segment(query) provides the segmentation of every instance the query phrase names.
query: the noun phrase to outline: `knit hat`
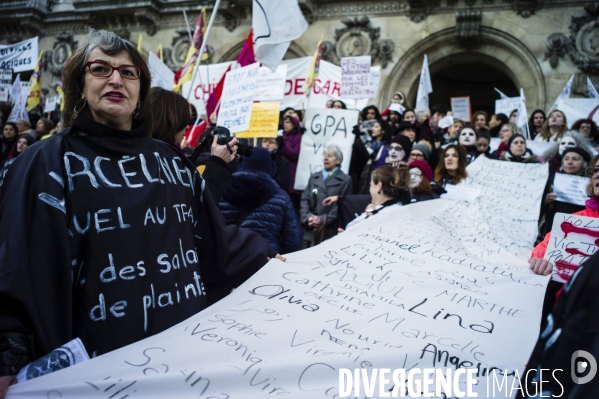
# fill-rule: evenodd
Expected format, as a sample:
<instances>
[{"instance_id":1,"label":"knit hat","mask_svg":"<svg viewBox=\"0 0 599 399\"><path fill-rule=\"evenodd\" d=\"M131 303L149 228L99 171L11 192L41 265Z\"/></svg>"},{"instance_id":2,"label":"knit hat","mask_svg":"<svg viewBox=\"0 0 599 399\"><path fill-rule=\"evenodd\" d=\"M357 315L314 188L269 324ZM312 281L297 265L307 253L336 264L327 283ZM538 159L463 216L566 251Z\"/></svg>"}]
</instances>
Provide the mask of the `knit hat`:
<instances>
[{"instance_id":1,"label":"knit hat","mask_svg":"<svg viewBox=\"0 0 599 399\"><path fill-rule=\"evenodd\" d=\"M508 153L512 156L514 156L514 155L511 151L511 145L516 138L522 138L524 141L526 146L526 139L523 135L519 134L513 134L509 139L507 145L507 149ZM528 151L528 148L527 149Z\"/></svg>"},{"instance_id":2,"label":"knit hat","mask_svg":"<svg viewBox=\"0 0 599 399\"><path fill-rule=\"evenodd\" d=\"M396 143L401 145L405 152L406 156L407 157L408 157L412 149L413 148L412 143L408 137L401 135L397 135L391 139L389 143Z\"/></svg>"},{"instance_id":3,"label":"knit hat","mask_svg":"<svg viewBox=\"0 0 599 399\"><path fill-rule=\"evenodd\" d=\"M422 152L426 160L428 160L430 156L430 150L426 145L417 143L412 146L412 151L414 150L418 150Z\"/></svg>"},{"instance_id":4,"label":"knit hat","mask_svg":"<svg viewBox=\"0 0 599 399\"><path fill-rule=\"evenodd\" d=\"M266 149L261 147L254 147L251 156L247 157L248 156L244 157L243 162L239 166L239 171L248 171L255 170L262 171L266 173L272 177L277 173L277 169L276 165L272 160L270 152Z\"/></svg>"},{"instance_id":5,"label":"knit hat","mask_svg":"<svg viewBox=\"0 0 599 399\"><path fill-rule=\"evenodd\" d=\"M573 152L579 154L587 164L590 161L591 157L589 153L583 149L579 147L571 147L565 149L562 155L562 160L568 152Z\"/></svg>"},{"instance_id":6,"label":"knit hat","mask_svg":"<svg viewBox=\"0 0 599 399\"><path fill-rule=\"evenodd\" d=\"M411 162L410 162L407 169L416 168L420 169L425 176L428 180L430 182L432 181L433 177L433 173L431 168L428 163L422 160L415 160Z\"/></svg>"}]
</instances>

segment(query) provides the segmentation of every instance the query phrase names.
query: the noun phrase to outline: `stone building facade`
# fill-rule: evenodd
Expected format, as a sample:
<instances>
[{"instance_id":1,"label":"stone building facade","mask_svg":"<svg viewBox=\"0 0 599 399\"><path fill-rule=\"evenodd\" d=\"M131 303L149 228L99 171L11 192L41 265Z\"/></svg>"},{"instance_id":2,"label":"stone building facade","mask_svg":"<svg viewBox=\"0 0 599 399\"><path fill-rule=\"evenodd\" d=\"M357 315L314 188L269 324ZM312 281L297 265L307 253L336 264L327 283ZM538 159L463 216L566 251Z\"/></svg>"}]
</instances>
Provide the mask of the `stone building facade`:
<instances>
[{"instance_id":1,"label":"stone building facade","mask_svg":"<svg viewBox=\"0 0 599 399\"><path fill-rule=\"evenodd\" d=\"M586 76L599 86L599 4L564 0L374 0L352 1L324 0L298 0L310 26L306 33L291 45L285 58L294 58L312 54L320 37L324 36L323 58L336 64L342 56L371 54L375 65L382 65L382 76L379 98L372 101L384 107L395 91L402 91L414 102L424 53L428 56L434 91L430 101L449 103L449 96L472 95L473 108L489 109L498 96L492 89L496 87L514 97L523 87L529 110L549 108L571 75L575 74L573 96L587 97ZM162 43L167 64L175 71L183 62L190 42L183 12L186 12L192 31L202 6L206 7L210 16L215 1L179 0L6 0L0 3L0 43L13 43L36 35L40 37L40 49L45 50L43 84L52 95L68 53L90 27L108 29L136 43L143 34L143 51L153 51ZM210 64L236 59L251 27L251 0L222 0L209 41Z\"/></svg>"}]
</instances>

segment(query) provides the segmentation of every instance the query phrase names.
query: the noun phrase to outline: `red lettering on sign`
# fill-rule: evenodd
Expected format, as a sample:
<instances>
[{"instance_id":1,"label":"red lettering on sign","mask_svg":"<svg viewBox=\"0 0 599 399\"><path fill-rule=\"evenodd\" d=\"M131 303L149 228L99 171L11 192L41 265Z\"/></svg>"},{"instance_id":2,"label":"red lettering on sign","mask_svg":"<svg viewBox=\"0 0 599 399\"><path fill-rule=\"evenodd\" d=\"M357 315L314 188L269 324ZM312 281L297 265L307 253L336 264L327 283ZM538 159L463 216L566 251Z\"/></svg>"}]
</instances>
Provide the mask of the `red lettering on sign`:
<instances>
[{"instance_id":1,"label":"red lettering on sign","mask_svg":"<svg viewBox=\"0 0 599 399\"><path fill-rule=\"evenodd\" d=\"M307 80L304 78L299 78L295 80L295 85L294 94L297 95L302 95L304 94L304 90L303 88L304 84L303 83Z\"/></svg>"}]
</instances>

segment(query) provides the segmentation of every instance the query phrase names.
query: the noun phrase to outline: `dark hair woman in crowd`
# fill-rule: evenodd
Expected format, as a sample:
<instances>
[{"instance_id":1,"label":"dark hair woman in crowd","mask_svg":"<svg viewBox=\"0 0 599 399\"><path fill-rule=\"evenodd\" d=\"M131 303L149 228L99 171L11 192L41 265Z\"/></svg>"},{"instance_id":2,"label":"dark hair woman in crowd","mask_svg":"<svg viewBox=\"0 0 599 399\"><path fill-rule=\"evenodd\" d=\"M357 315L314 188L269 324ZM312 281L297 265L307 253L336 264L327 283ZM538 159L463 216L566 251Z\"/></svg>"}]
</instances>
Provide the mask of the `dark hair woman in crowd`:
<instances>
[{"instance_id":1,"label":"dark hair woman in crowd","mask_svg":"<svg viewBox=\"0 0 599 399\"><path fill-rule=\"evenodd\" d=\"M446 147L443 151L440 157L440 161L435 171L435 175L434 179L436 184L440 187L444 189L448 184L455 185L459 183L467 177L467 173L466 169L467 163L466 156L466 152L462 146L453 144Z\"/></svg>"},{"instance_id":2,"label":"dark hair woman in crowd","mask_svg":"<svg viewBox=\"0 0 599 399\"><path fill-rule=\"evenodd\" d=\"M529 119L528 124L530 135L533 140L541 131L543 125L546 119L546 115L544 111L540 109L535 109L532 113Z\"/></svg>"},{"instance_id":3,"label":"dark hair woman in crowd","mask_svg":"<svg viewBox=\"0 0 599 399\"><path fill-rule=\"evenodd\" d=\"M265 264L268 256L281 256L268 249L268 241L254 232L227 225L195 167L172 146L149 137L148 126L151 122L150 89L151 76L146 62L133 44L109 32L90 30L63 69L65 108L63 116L67 131L37 143L18 157L7 173L0 199L0 276L11 276L0 280L0 391L4 391L22 367L78 337L90 356L104 354L161 332L196 314L223 296ZM192 287L179 303L164 301L162 306L151 307L151 291L159 295L185 286ZM182 260L177 255L184 250L186 267L180 267Z\"/></svg>"},{"instance_id":4,"label":"dark hair woman in crowd","mask_svg":"<svg viewBox=\"0 0 599 399\"><path fill-rule=\"evenodd\" d=\"M337 109L347 109L347 107L345 103L343 101L339 100L335 100L333 103L333 104L332 108Z\"/></svg>"},{"instance_id":5,"label":"dark hair woman in crowd","mask_svg":"<svg viewBox=\"0 0 599 399\"><path fill-rule=\"evenodd\" d=\"M30 146L35 143L35 139L32 135L28 134L22 134L17 137L16 142L13 148L8 157L4 162L0 164L0 189L4 181L4 179L10 167L17 157Z\"/></svg>"},{"instance_id":6,"label":"dark hair woman in crowd","mask_svg":"<svg viewBox=\"0 0 599 399\"><path fill-rule=\"evenodd\" d=\"M499 114L493 114L490 119L489 124L490 133L491 137L498 137L499 135L499 131L502 125L505 124L509 123L509 119L506 115L502 113L497 113Z\"/></svg>"},{"instance_id":7,"label":"dark hair woman in crowd","mask_svg":"<svg viewBox=\"0 0 599 399\"><path fill-rule=\"evenodd\" d=\"M269 241L270 247L280 253L287 253L299 250L302 242L302 232L292 203L287 193L281 189L273 178L277 171L276 164L272 161L269 151L264 148L258 147L253 149L251 156L246 156L235 173L220 202L219 206L228 224L233 224L256 232Z\"/></svg>"},{"instance_id":8,"label":"dark hair woman in crowd","mask_svg":"<svg viewBox=\"0 0 599 399\"><path fill-rule=\"evenodd\" d=\"M588 139L590 144L594 147L597 147L599 144L599 130L596 124L593 120L589 119L579 119L572 125L571 129L577 131Z\"/></svg>"},{"instance_id":9,"label":"dark hair woman in crowd","mask_svg":"<svg viewBox=\"0 0 599 399\"><path fill-rule=\"evenodd\" d=\"M480 110L482 111L477 111L474 113L472 118L474 130L477 130L484 127L488 127L489 117L488 119L488 114L484 111Z\"/></svg>"},{"instance_id":10,"label":"dark hair woman in crowd","mask_svg":"<svg viewBox=\"0 0 599 399\"><path fill-rule=\"evenodd\" d=\"M289 194L294 205L295 209L299 209L302 191L294 189L295 180L300 149L301 147L301 128L299 120L292 116L285 116L283 119L283 144L280 152L283 158L287 160L290 166L290 183Z\"/></svg>"},{"instance_id":11,"label":"dark hair woman in crowd","mask_svg":"<svg viewBox=\"0 0 599 399\"><path fill-rule=\"evenodd\" d=\"M42 117L36 122L35 137L36 141L38 141L44 136L48 134L54 127L54 123L50 120L46 118Z\"/></svg>"},{"instance_id":12,"label":"dark hair woman in crowd","mask_svg":"<svg viewBox=\"0 0 599 399\"><path fill-rule=\"evenodd\" d=\"M433 182L433 172L429 165L423 160L413 160L408 166L410 180L411 202L420 202L439 198L439 195L433 191L433 188L430 183Z\"/></svg>"},{"instance_id":13,"label":"dark hair woman in crowd","mask_svg":"<svg viewBox=\"0 0 599 399\"><path fill-rule=\"evenodd\" d=\"M409 174L407 168L396 168L386 165L373 170L371 178L369 190L372 200L371 204L368 205L365 212L349 223L345 229L348 229L365 219L373 215L380 213L386 208L395 205L405 205L410 203L411 199L409 187Z\"/></svg>"},{"instance_id":14,"label":"dark hair woman in crowd","mask_svg":"<svg viewBox=\"0 0 599 399\"><path fill-rule=\"evenodd\" d=\"M18 128L16 124L12 122L7 122L3 127L1 139L1 144L0 163L6 160L11 152L16 143L16 139L18 132Z\"/></svg>"},{"instance_id":15,"label":"dark hair woman in crowd","mask_svg":"<svg viewBox=\"0 0 599 399\"><path fill-rule=\"evenodd\" d=\"M527 148L526 144L526 140L523 135L519 134L515 134L509 138L508 143L507 150L503 152L500 158L502 160L511 162L528 163L539 163L537 156L533 154L531 150Z\"/></svg>"},{"instance_id":16,"label":"dark hair woman in crowd","mask_svg":"<svg viewBox=\"0 0 599 399\"><path fill-rule=\"evenodd\" d=\"M415 124L416 122L416 114L414 110L412 109L406 109L404 112L403 116L402 121L411 122L409 123Z\"/></svg>"}]
</instances>

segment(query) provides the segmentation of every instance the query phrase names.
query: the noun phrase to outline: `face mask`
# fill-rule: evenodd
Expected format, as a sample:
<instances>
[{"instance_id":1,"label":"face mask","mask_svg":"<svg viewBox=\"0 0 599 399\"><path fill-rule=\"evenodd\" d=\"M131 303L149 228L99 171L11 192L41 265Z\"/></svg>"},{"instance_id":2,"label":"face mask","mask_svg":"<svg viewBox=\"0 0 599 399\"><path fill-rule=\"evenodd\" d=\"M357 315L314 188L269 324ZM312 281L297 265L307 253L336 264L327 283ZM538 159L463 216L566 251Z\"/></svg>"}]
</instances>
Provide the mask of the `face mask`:
<instances>
[{"instance_id":1,"label":"face mask","mask_svg":"<svg viewBox=\"0 0 599 399\"><path fill-rule=\"evenodd\" d=\"M559 145L559 154L562 155L566 148L569 148L577 146L576 145L574 138L570 137L563 137Z\"/></svg>"},{"instance_id":2,"label":"face mask","mask_svg":"<svg viewBox=\"0 0 599 399\"><path fill-rule=\"evenodd\" d=\"M389 147L389 158L393 161L400 161L404 159L405 157L405 152L401 146L395 143L392 143Z\"/></svg>"},{"instance_id":3,"label":"face mask","mask_svg":"<svg viewBox=\"0 0 599 399\"><path fill-rule=\"evenodd\" d=\"M418 187L422 181L422 172L418 169L415 168L410 170L409 174L410 176L410 180L409 187L413 189L414 188Z\"/></svg>"},{"instance_id":4,"label":"face mask","mask_svg":"<svg viewBox=\"0 0 599 399\"><path fill-rule=\"evenodd\" d=\"M473 130L469 129L464 129L460 134L459 139L459 143L464 146L469 146L474 145L476 140L476 136Z\"/></svg>"}]
</instances>

